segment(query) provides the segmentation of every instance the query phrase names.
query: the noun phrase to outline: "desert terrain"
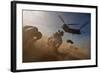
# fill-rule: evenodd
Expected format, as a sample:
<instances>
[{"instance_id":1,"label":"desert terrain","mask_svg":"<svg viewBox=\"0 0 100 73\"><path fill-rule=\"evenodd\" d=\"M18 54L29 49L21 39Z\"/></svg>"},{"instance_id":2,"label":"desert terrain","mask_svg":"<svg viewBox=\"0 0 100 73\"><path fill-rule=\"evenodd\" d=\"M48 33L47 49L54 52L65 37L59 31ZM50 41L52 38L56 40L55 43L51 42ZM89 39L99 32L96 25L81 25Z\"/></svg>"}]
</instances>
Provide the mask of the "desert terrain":
<instances>
[{"instance_id":1,"label":"desert terrain","mask_svg":"<svg viewBox=\"0 0 100 73\"><path fill-rule=\"evenodd\" d=\"M50 61L62 61L67 60L65 61L70 60L81 60L90 59L90 56L89 51L88 51L85 49L76 47L76 45L74 48L74 46L71 48L69 48L67 43L65 42L63 42L59 48L55 51L55 48L51 47L47 45L47 39L49 39L45 36L42 37L42 38L34 42L33 40L29 40L31 41L26 44L23 44L23 61L24 63L31 62L43 62L47 61L45 62Z\"/></svg>"}]
</instances>

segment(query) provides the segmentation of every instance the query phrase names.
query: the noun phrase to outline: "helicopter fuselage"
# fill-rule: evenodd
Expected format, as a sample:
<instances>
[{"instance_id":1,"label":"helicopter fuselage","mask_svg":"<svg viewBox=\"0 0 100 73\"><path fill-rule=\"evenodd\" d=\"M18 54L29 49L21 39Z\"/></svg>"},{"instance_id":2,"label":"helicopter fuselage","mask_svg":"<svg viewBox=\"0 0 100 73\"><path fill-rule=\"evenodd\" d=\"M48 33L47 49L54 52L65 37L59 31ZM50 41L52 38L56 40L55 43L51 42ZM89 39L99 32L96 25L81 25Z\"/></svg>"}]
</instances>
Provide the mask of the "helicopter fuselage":
<instances>
[{"instance_id":1,"label":"helicopter fuselage","mask_svg":"<svg viewBox=\"0 0 100 73\"><path fill-rule=\"evenodd\" d=\"M81 34L80 29L74 29L69 27L68 25L64 24L62 28L63 28L64 31L69 33L76 34Z\"/></svg>"}]
</instances>

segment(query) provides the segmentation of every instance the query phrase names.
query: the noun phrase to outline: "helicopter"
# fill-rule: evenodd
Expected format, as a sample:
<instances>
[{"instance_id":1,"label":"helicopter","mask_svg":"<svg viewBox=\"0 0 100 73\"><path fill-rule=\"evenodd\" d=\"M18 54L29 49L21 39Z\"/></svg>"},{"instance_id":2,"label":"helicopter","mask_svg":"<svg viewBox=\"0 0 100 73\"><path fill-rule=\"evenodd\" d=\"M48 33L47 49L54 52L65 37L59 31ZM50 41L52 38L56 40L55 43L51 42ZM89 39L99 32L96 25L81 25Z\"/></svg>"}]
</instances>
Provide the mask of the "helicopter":
<instances>
[{"instance_id":1,"label":"helicopter","mask_svg":"<svg viewBox=\"0 0 100 73\"><path fill-rule=\"evenodd\" d=\"M58 16L61 20L63 22L62 29L66 32L74 34L81 34L81 29L86 26L86 24L90 23L88 22L87 22L83 24L81 24L83 25L79 27L81 28L75 29L76 28L72 28L68 25L79 25L77 24L66 24L63 18L59 15Z\"/></svg>"}]
</instances>

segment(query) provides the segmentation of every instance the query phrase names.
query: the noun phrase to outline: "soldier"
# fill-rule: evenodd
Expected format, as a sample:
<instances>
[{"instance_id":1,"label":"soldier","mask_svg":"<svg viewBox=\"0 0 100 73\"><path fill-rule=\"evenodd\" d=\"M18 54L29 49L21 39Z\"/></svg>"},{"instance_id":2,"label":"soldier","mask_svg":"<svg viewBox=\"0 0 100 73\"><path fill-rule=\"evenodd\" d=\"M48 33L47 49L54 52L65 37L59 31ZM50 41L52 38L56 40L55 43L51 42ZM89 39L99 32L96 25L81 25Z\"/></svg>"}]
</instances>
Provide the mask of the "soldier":
<instances>
[{"instance_id":1,"label":"soldier","mask_svg":"<svg viewBox=\"0 0 100 73\"><path fill-rule=\"evenodd\" d=\"M29 52L34 49L35 50L34 44L37 40L41 39L42 35L42 33L38 31L38 28L33 26L24 26L23 29L23 61L27 61L27 58L29 58L32 52Z\"/></svg>"},{"instance_id":2,"label":"soldier","mask_svg":"<svg viewBox=\"0 0 100 73\"><path fill-rule=\"evenodd\" d=\"M62 37L64 34L64 32L59 30L57 31L59 32L54 33L53 36L49 37L48 40L48 46L52 48L54 48L55 53L59 52L57 50L60 46L62 43Z\"/></svg>"},{"instance_id":3,"label":"soldier","mask_svg":"<svg viewBox=\"0 0 100 73\"><path fill-rule=\"evenodd\" d=\"M23 38L26 43L29 39L30 39L34 41L35 41L41 38L42 36L41 32L39 32L37 27L29 26L24 26L23 31Z\"/></svg>"}]
</instances>

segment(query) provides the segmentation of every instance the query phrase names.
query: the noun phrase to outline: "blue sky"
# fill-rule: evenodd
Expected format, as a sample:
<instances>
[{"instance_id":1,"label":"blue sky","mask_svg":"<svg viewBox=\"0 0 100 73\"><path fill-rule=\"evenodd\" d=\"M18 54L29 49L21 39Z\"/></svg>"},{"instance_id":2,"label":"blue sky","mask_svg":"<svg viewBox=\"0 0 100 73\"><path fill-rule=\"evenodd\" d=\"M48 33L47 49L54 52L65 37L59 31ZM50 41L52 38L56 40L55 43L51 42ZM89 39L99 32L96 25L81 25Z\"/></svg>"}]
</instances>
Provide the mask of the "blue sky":
<instances>
[{"instance_id":1,"label":"blue sky","mask_svg":"<svg viewBox=\"0 0 100 73\"><path fill-rule=\"evenodd\" d=\"M90 48L90 38L91 30L90 32L91 22L91 15L88 13L83 13L67 12L58 12L42 11L36 11L24 10L23 13L23 26L28 25L30 25L38 27L38 28L42 33L42 34L46 36L50 36L55 32L59 30L64 30L60 27L62 27L63 23L59 17L57 16L59 15L63 18L66 24L79 24L77 25L68 25L72 28L79 29L84 23L88 22L85 27L81 29L82 34L78 35L77 34L73 34L65 32L63 37L63 41L65 41L69 39L73 40L75 44L76 45L81 48L88 49Z\"/></svg>"}]
</instances>

